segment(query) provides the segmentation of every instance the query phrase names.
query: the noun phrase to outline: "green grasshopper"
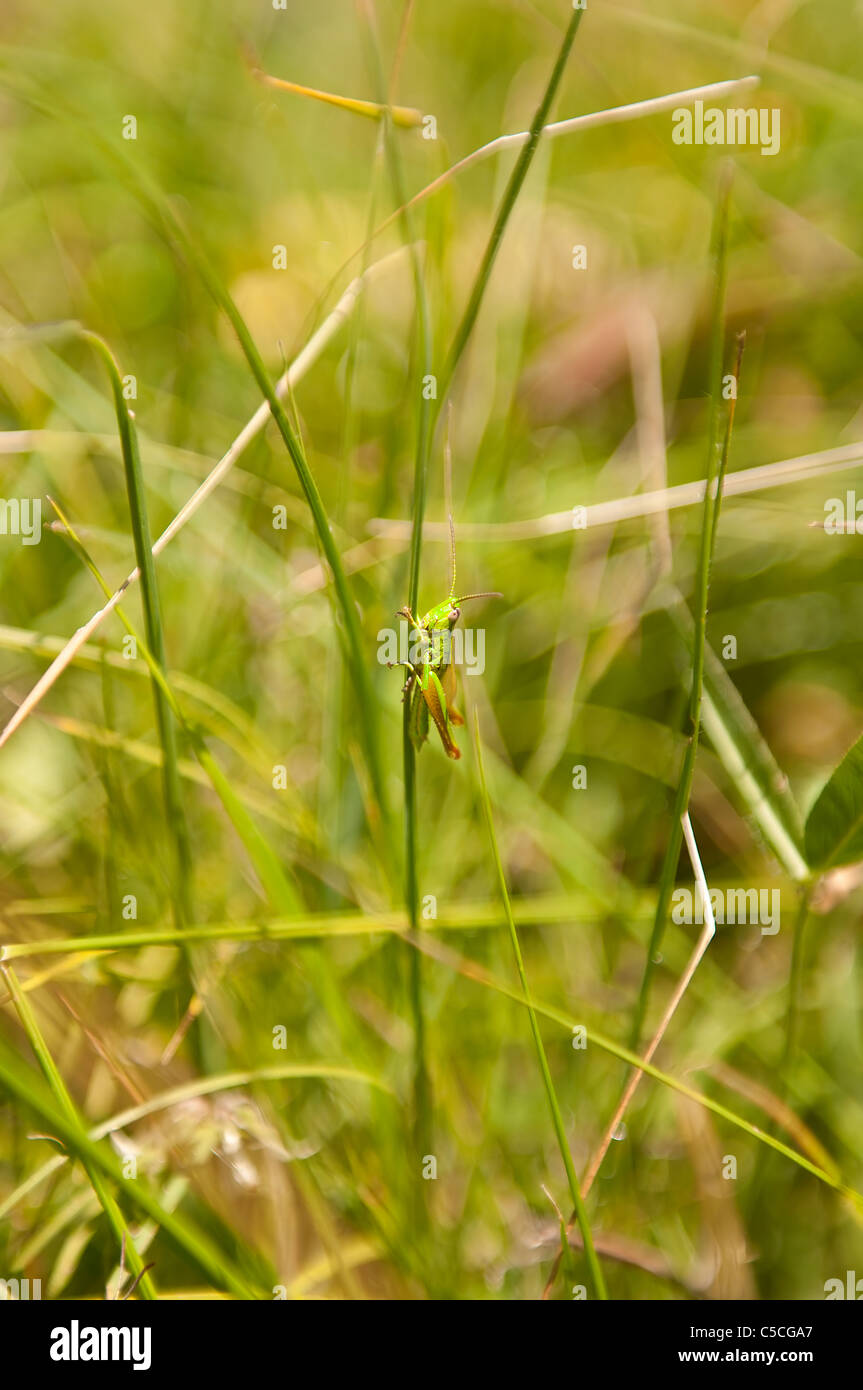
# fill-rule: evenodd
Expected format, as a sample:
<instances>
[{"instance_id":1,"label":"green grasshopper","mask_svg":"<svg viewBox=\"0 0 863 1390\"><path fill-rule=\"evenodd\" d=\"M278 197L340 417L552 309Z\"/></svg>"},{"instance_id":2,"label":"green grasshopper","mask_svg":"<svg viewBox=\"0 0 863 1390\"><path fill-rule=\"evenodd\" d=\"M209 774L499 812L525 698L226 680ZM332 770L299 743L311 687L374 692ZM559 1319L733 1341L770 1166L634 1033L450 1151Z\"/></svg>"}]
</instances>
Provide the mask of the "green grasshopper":
<instances>
[{"instance_id":1,"label":"green grasshopper","mask_svg":"<svg viewBox=\"0 0 863 1390\"><path fill-rule=\"evenodd\" d=\"M465 722L455 705L456 685L455 667L452 662L450 636L460 616L462 603L475 599L504 596L495 590L456 597L455 593L456 573L454 525L451 513L449 517L451 549L451 587L449 596L417 620L407 605L398 611L397 616L405 617L422 639L422 660L416 664L409 661L398 663L407 667L409 673L403 689L403 698L410 701L409 732L414 747L418 752L428 737L430 715L438 731L445 752L451 759L459 759L462 755L454 739L453 728Z\"/></svg>"}]
</instances>

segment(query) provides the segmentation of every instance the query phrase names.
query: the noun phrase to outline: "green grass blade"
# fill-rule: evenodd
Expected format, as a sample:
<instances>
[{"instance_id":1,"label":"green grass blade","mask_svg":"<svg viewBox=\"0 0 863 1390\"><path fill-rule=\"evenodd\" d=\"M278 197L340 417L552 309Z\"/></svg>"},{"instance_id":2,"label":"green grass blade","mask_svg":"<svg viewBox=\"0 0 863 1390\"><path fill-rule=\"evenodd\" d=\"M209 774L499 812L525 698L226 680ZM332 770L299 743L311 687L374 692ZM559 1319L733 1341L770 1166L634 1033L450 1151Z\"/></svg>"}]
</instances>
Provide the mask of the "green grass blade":
<instances>
[{"instance_id":1,"label":"green grass blade","mask_svg":"<svg viewBox=\"0 0 863 1390\"><path fill-rule=\"evenodd\" d=\"M251 860L269 900L280 914L288 916L302 912L302 904L296 889L289 880L277 856L234 790L213 756L200 740L195 740L195 752L198 762L207 774Z\"/></svg>"},{"instance_id":2,"label":"green grass blade","mask_svg":"<svg viewBox=\"0 0 863 1390\"><path fill-rule=\"evenodd\" d=\"M310 511L321 548L332 576L338 609L342 620L347 662L356 697L356 710L363 739L368 771L379 813L389 840L391 836L387 793L379 742L376 698L371 679L356 607L317 484L307 462L301 440L294 431L248 328L234 301L205 255L195 243L169 202L159 193L148 192L147 201L154 200L159 212L188 259L195 268L212 298L231 323L255 381L269 405L273 418L288 451Z\"/></svg>"},{"instance_id":3,"label":"green grass blade","mask_svg":"<svg viewBox=\"0 0 863 1390\"><path fill-rule=\"evenodd\" d=\"M279 913L289 915L303 910L297 893L290 883L276 855L198 734L188 724L167 679L162 665L135 629L122 607L118 605L115 611L132 636L150 668L155 685L172 716L184 729L189 738L199 764L207 776L249 855L271 902ZM75 547L105 593L110 596L111 590L59 506L54 502L54 507ZM181 940L185 923L180 925Z\"/></svg>"},{"instance_id":4,"label":"green grass blade","mask_svg":"<svg viewBox=\"0 0 863 1390\"><path fill-rule=\"evenodd\" d=\"M714 291L711 324L710 399L707 481L702 514L701 536L696 584L692 666L687 721L687 741L682 768L673 803L671 825L660 875L659 896L630 1037L632 1047L637 1048L646 1014L656 961L665 930L682 844L682 817L688 809L699 742L705 658L706 624L710 571L721 497L721 485L727 463L732 411L723 446L719 445L719 425L721 408L730 195L730 166L724 167L721 177L714 224Z\"/></svg>"},{"instance_id":5,"label":"green grass blade","mask_svg":"<svg viewBox=\"0 0 863 1390\"><path fill-rule=\"evenodd\" d=\"M703 726L728 774L741 795L764 838L790 876L801 882L809 876L809 869L803 854L803 836L800 812L784 775L725 667L710 645L706 643L702 716ZM690 650L694 644L694 622L682 598L669 604L668 613Z\"/></svg>"},{"instance_id":6,"label":"green grass blade","mask_svg":"<svg viewBox=\"0 0 863 1390\"><path fill-rule=\"evenodd\" d=\"M574 9L570 19L547 86L531 124L527 143L523 146L509 180L464 313L453 340L439 387L440 399L445 399L475 323L508 222L534 157L542 132L561 81L578 28L584 13L583 9Z\"/></svg>"},{"instance_id":7,"label":"green grass blade","mask_svg":"<svg viewBox=\"0 0 863 1390\"><path fill-rule=\"evenodd\" d=\"M74 1121L63 1110L58 1108L35 1086L32 1073L0 1042L0 1084L36 1113L54 1135L58 1136L73 1154L86 1161L129 1195L130 1200L161 1226L174 1245L189 1258L219 1287L227 1290L239 1299L253 1299L270 1295L262 1289L255 1288L239 1273L221 1249L186 1216L165 1209L147 1186L137 1179L125 1178L120 1163L103 1143L92 1139L81 1124Z\"/></svg>"},{"instance_id":8,"label":"green grass blade","mask_svg":"<svg viewBox=\"0 0 863 1390\"><path fill-rule=\"evenodd\" d=\"M154 670L163 672L166 664L164 637L142 472L134 422L123 395L123 378L114 354L104 339L74 321L10 335L24 340L47 341L75 336L90 346L105 367L109 379L121 448L136 560L141 575L142 597L149 646L152 653L153 694L158 732L163 754L162 772L166 819L174 854L174 872L172 880L171 897L176 924L180 928L193 917L191 894L193 864L181 790L175 721ZM184 949L189 989L194 992L192 963Z\"/></svg>"},{"instance_id":9,"label":"green grass blade","mask_svg":"<svg viewBox=\"0 0 863 1390\"><path fill-rule=\"evenodd\" d=\"M187 735L199 765L219 798L251 861L272 904L280 914L291 916L301 913L302 903L297 891L288 878L277 856L197 732L188 725L162 668L119 604L115 611L137 643L170 710ZM344 1004L334 973L328 960L314 949L305 949L303 958L323 1005L334 1020L340 1034L356 1056L365 1050L364 1041L351 1012ZM54 502L54 507L75 547L105 593L110 594L109 586L58 505ZM189 939L185 923L179 933L181 948L186 950Z\"/></svg>"},{"instance_id":10,"label":"green grass blade","mask_svg":"<svg viewBox=\"0 0 863 1390\"><path fill-rule=\"evenodd\" d=\"M607 1292L603 1275L593 1242L590 1226L580 1189L536 1014L530 1001L530 994L524 962L495 831L493 815L484 768L478 713L475 709L474 731L480 794L490 840L492 853L505 914L543 1082L576 1216L584 1244L584 1249L597 1298L607 1299Z\"/></svg>"},{"instance_id":11,"label":"green grass blade","mask_svg":"<svg viewBox=\"0 0 863 1390\"><path fill-rule=\"evenodd\" d=\"M381 106L386 112L383 128L384 147L404 242L410 251L417 321L417 348L420 380L415 386L417 420L414 464L408 605L415 614L418 606L422 537L433 429L433 402L421 385L433 371L433 347L428 299L423 268L413 234L412 213L406 205L403 172L393 128L394 114L388 99L373 11L363 6L364 30ZM422 961L416 952L408 952L409 997L414 1033L414 1147L420 1158L432 1149L432 1094L426 1052L426 1029L423 1000ZM403 701L402 745L404 808L405 899L411 930L417 930L419 920L417 771L415 750L410 735L410 700ZM416 1191L424 1196L425 1189L421 1183Z\"/></svg>"},{"instance_id":12,"label":"green grass blade","mask_svg":"<svg viewBox=\"0 0 863 1390\"><path fill-rule=\"evenodd\" d=\"M319 1080L365 1084L394 1097L392 1089L378 1077L353 1068L318 1062L293 1062L216 1074L168 1088L138 1105L114 1114L89 1130L90 1139L96 1141L152 1115L157 1114L185 1101L205 1095L217 1094L244 1086L283 1080ZM56 1171L66 1160L60 1155L55 1155L32 1174L0 1203L0 1220L4 1219L20 1201Z\"/></svg>"},{"instance_id":13,"label":"green grass blade","mask_svg":"<svg viewBox=\"0 0 863 1390\"><path fill-rule=\"evenodd\" d=\"M101 131L90 126L52 93L43 92L30 78L4 68L3 81L15 94L52 119L70 122L80 129L89 147L96 148L123 177L161 231L178 244L185 258L194 268L208 292L232 326L252 374L267 403L287 449L311 513L317 537L332 577L349 672L356 693L357 713L369 776L387 848L396 849L379 740L376 698L369 670L357 611L319 490L306 460L302 444L295 433L243 317L205 252L199 247L170 200L155 181L123 150L118 150Z\"/></svg>"},{"instance_id":14,"label":"green grass blade","mask_svg":"<svg viewBox=\"0 0 863 1390\"><path fill-rule=\"evenodd\" d=\"M450 948L442 948L425 934L411 938L414 946L470 980L532 1009L538 1014L558 1024L571 1035L574 1027L585 1026L588 1039L603 1051L702 1106L856 1202L863 1213L863 1196L843 1182L837 1169L829 1173L733 1111L680 1080L584 1022L583 1013L577 1017L535 996L526 999L524 993L491 975L479 962L465 959ZM405 931L405 921L401 915L391 918L348 917L344 924L333 918L327 922L255 924L225 923L190 929L194 940L264 941L306 935ZM2 962L44 955L86 954L99 950L132 950L141 946L178 944L178 933L168 930L150 929L127 934L116 933L100 937L59 939L36 942L12 943L3 947ZM468 928L497 926L496 914L480 919L474 911L457 925ZM569 921L573 915L560 907L547 917L549 921ZM19 1080L11 1089L25 1098L30 1095ZM519 915L518 904L509 903L514 918ZM0 1080L6 1079L0 1065ZM0 1064L3 1060L0 1042Z\"/></svg>"},{"instance_id":15,"label":"green grass blade","mask_svg":"<svg viewBox=\"0 0 863 1390\"><path fill-rule=\"evenodd\" d=\"M41 1032L33 1007L20 986L14 970L5 962L1 969L20 1020L44 1076L58 1106L71 1127L83 1134L84 1126ZM138 1287L144 1300L156 1299L155 1286L142 1261L119 1207L101 1171L83 1155L82 1162L89 1181L121 1248L125 1250L131 1273L139 1278Z\"/></svg>"},{"instance_id":16,"label":"green grass blade","mask_svg":"<svg viewBox=\"0 0 863 1390\"><path fill-rule=\"evenodd\" d=\"M863 739L859 739L848 751L831 774L818 796L808 815L805 828L805 841L807 857L811 865L821 874L834 868L857 863L863 858Z\"/></svg>"},{"instance_id":17,"label":"green grass blade","mask_svg":"<svg viewBox=\"0 0 863 1390\"><path fill-rule=\"evenodd\" d=\"M164 634L140 458L134 422L123 395L122 373L112 351L102 338L86 329L80 329L80 335L100 357L109 377L120 438L136 559L141 577L142 600L149 647L159 669L164 672L166 665ZM163 779L166 816L175 851L175 875L172 899L179 928L193 917L191 894L193 875L193 864L179 776L176 724L159 683L154 680L153 690L159 736L164 755ZM192 963L187 959L191 987Z\"/></svg>"},{"instance_id":18,"label":"green grass blade","mask_svg":"<svg viewBox=\"0 0 863 1390\"><path fill-rule=\"evenodd\" d=\"M460 956L452 950L441 951L433 943L420 937L413 937L414 946L432 955L448 967L456 970L469 980L517 1002L526 1008L560 1025L571 1035L574 1028L584 1028L587 1040L603 1051L645 1074L724 1120L768 1148L780 1154L852 1203L856 1212L863 1216L863 1194L844 1182L834 1161L834 1168L829 1172L719 1102L695 1089L674 1075L662 1070L625 1046L616 1042L578 1018L555 1006L523 993L490 974L480 963Z\"/></svg>"}]
</instances>

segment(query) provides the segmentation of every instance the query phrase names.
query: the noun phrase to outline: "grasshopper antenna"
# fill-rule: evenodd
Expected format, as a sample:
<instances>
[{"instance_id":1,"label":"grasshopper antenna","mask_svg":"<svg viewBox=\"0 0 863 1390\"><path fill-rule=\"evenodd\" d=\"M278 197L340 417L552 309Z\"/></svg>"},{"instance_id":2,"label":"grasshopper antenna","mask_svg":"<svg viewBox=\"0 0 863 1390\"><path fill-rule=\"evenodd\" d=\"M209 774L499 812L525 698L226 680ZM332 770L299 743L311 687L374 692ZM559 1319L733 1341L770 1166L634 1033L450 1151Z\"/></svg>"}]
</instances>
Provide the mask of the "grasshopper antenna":
<instances>
[{"instance_id":1,"label":"grasshopper antenna","mask_svg":"<svg viewBox=\"0 0 863 1390\"><path fill-rule=\"evenodd\" d=\"M452 463L451 440L452 402L448 402L447 429L444 447L444 467L445 501L448 517L450 536L451 574L451 585L449 600L458 604L473 599L496 597L502 598L503 594L497 591L487 591L471 594L456 598L456 552L454 523L452 507Z\"/></svg>"},{"instance_id":2,"label":"grasshopper antenna","mask_svg":"<svg viewBox=\"0 0 863 1390\"><path fill-rule=\"evenodd\" d=\"M449 402L448 408L446 436L444 446L444 471L445 501L448 517L450 536L451 579L450 600L455 596L456 574L456 556L454 522L452 507L452 464L451 441L452 402Z\"/></svg>"}]
</instances>

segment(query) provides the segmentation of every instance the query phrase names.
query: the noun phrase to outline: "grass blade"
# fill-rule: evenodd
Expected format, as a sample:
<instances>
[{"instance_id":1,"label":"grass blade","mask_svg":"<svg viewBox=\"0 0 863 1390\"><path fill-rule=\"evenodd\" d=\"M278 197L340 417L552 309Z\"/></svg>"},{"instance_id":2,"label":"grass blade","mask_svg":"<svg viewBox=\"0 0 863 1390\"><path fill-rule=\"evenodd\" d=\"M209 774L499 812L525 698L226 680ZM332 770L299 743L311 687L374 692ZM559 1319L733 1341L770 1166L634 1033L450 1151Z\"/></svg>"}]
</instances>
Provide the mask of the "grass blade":
<instances>
[{"instance_id":1,"label":"grass blade","mask_svg":"<svg viewBox=\"0 0 863 1390\"><path fill-rule=\"evenodd\" d=\"M71 1127L83 1134L84 1127L39 1027L33 1008L22 989L12 968L4 963L1 968L18 1015L41 1069L59 1107ZM142 1297L147 1300L154 1300L156 1296L155 1288L139 1254L117 1203L101 1172L88 1158L82 1155L82 1161L86 1174L122 1250L126 1250L131 1271L138 1279Z\"/></svg>"},{"instance_id":2,"label":"grass blade","mask_svg":"<svg viewBox=\"0 0 863 1390\"><path fill-rule=\"evenodd\" d=\"M683 838L683 816L688 810L699 742L705 659L706 623L710 571L721 499L722 483L727 465L733 410L729 411L728 422L723 446L719 446L719 423L721 407L725 301L731 173L727 164L722 172L714 225L715 262L710 371L710 405L707 480L705 488L696 590L692 670L687 719L687 741L681 773L674 799L670 831L662 866L656 911L630 1037L631 1045L637 1047L645 1019L656 960L664 934ZM740 354L738 350L737 371L739 375Z\"/></svg>"},{"instance_id":3,"label":"grass blade","mask_svg":"<svg viewBox=\"0 0 863 1390\"><path fill-rule=\"evenodd\" d=\"M120 438L136 559L141 576L142 599L148 643L155 663L163 673L166 667L164 634L136 429L123 395L122 372L108 344L100 336L80 327L78 333L101 358L109 377ZM193 865L178 768L176 724L159 683L154 678L153 691L159 735L163 751L163 783L167 824L171 828L175 853L175 875L173 893L173 910L178 927L182 928L193 916L191 897ZM190 986L194 991L192 963L186 955Z\"/></svg>"},{"instance_id":4,"label":"grass blade","mask_svg":"<svg viewBox=\"0 0 863 1390\"><path fill-rule=\"evenodd\" d=\"M455 335L439 387L441 400L445 399L477 317L508 222L532 162L549 113L560 84L578 28L584 13L583 9L574 9L570 19L548 83L531 125L527 141L521 150L509 180L464 313Z\"/></svg>"},{"instance_id":5,"label":"grass blade","mask_svg":"<svg viewBox=\"0 0 863 1390\"><path fill-rule=\"evenodd\" d=\"M522 989L543 1082L547 1096L553 1124L582 1238L594 1288L598 1298L604 1300L607 1296L604 1278L594 1246L590 1228L564 1126L535 1011L531 1002L526 972L495 831L492 809L484 770L478 713L474 710L474 730L480 793L505 914Z\"/></svg>"},{"instance_id":6,"label":"grass blade","mask_svg":"<svg viewBox=\"0 0 863 1390\"><path fill-rule=\"evenodd\" d=\"M90 346L105 367L109 379L120 442L136 558L141 577L142 597L148 643L152 656L153 694L158 732L163 754L162 771L166 818L174 851L174 873L172 883L172 904L176 926L180 929L192 918L191 889L193 873L192 858L181 790L175 721L155 670L164 673L166 664L164 636L142 472L135 425L123 395L123 377L117 360L105 340L75 321L6 336L20 337L24 340L46 341L76 337ZM190 989L194 992L192 963L184 952Z\"/></svg>"},{"instance_id":7,"label":"grass blade","mask_svg":"<svg viewBox=\"0 0 863 1390\"><path fill-rule=\"evenodd\" d=\"M370 779L387 840L392 841L387 795L377 727L377 703L368 668L357 611L319 490L309 467L301 441L295 432L244 320L228 291L204 254L197 246L170 204L161 194L148 193L148 201L155 200L155 205L216 303L231 323L255 381L268 403L274 420L287 449L311 513L319 542L333 579L336 600L342 621L348 668L356 692L356 705Z\"/></svg>"},{"instance_id":8,"label":"grass blade","mask_svg":"<svg viewBox=\"0 0 863 1390\"><path fill-rule=\"evenodd\" d=\"M828 1171L716 1100L698 1091L677 1077L647 1062L636 1053L562 1009L532 996L529 1000L521 991L492 975L480 963L461 956L456 952L423 935L410 937L415 947L468 979L510 999L557 1023L570 1034L575 1027L584 1027L588 1042L701 1106L765 1146L780 1154L852 1203L856 1212L863 1217L863 1195L842 1180L835 1162Z\"/></svg>"},{"instance_id":9,"label":"grass blade","mask_svg":"<svg viewBox=\"0 0 863 1390\"><path fill-rule=\"evenodd\" d=\"M259 1298L264 1290L255 1288L241 1275L215 1243L188 1218L164 1208L148 1187L138 1180L124 1177L119 1161L99 1142L92 1139L81 1123L53 1104L34 1086L32 1074L20 1065L17 1057L11 1056L5 1045L0 1045L0 1084L38 1114L43 1122L71 1151L129 1194L130 1199L158 1224L184 1254L188 1257L220 1288L226 1289L240 1300Z\"/></svg>"},{"instance_id":10,"label":"grass blade","mask_svg":"<svg viewBox=\"0 0 863 1390\"><path fill-rule=\"evenodd\" d=\"M396 115L386 92L381 55L372 5L363 3L361 7L371 63L385 113L383 140L404 240L410 251L415 296L418 358L421 379L426 380L432 374L433 350L430 314L423 268L413 234L410 211L406 204L401 163L393 131ZM408 957L409 997L414 1033L414 1135L415 1157L422 1157L432 1149L432 1098L426 1051L426 1030L423 1001L422 960L413 950ZM417 612L423 524L433 429L433 403L419 383L415 386L417 411L408 607ZM402 746L404 805L405 898L410 929L417 930L419 919L417 783L416 754L410 735L410 700L403 701ZM417 1210L424 1211L424 1184L419 1184Z\"/></svg>"}]
</instances>

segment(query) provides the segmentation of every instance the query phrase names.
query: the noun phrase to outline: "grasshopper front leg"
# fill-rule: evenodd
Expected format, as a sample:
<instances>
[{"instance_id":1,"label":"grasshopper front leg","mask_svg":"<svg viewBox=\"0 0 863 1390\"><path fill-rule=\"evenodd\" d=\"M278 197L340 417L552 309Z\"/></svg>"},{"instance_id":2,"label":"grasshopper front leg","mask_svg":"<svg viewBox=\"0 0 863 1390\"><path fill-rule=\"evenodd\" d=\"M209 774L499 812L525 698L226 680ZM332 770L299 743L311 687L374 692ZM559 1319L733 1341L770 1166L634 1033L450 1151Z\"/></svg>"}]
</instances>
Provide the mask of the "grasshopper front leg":
<instances>
[{"instance_id":1,"label":"grasshopper front leg","mask_svg":"<svg viewBox=\"0 0 863 1390\"><path fill-rule=\"evenodd\" d=\"M421 680L420 673L414 665L408 661L386 662L388 669L392 669L396 666L403 666L408 670L409 674L402 689L403 698L415 684Z\"/></svg>"},{"instance_id":2,"label":"grasshopper front leg","mask_svg":"<svg viewBox=\"0 0 863 1390\"><path fill-rule=\"evenodd\" d=\"M400 665L406 667L408 675L402 690L403 701L410 700L410 708L408 730L413 745L418 753L428 737L429 723L429 712L423 692L423 681L427 677L409 661L387 662L389 668Z\"/></svg>"},{"instance_id":3,"label":"grasshopper front leg","mask_svg":"<svg viewBox=\"0 0 863 1390\"><path fill-rule=\"evenodd\" d=\"M396 611L396 616L403 617L408 621L412 629L417 630L422 630L419 623L413 615L410 606L407 605Z\"/></svg>"}]
</instances>

